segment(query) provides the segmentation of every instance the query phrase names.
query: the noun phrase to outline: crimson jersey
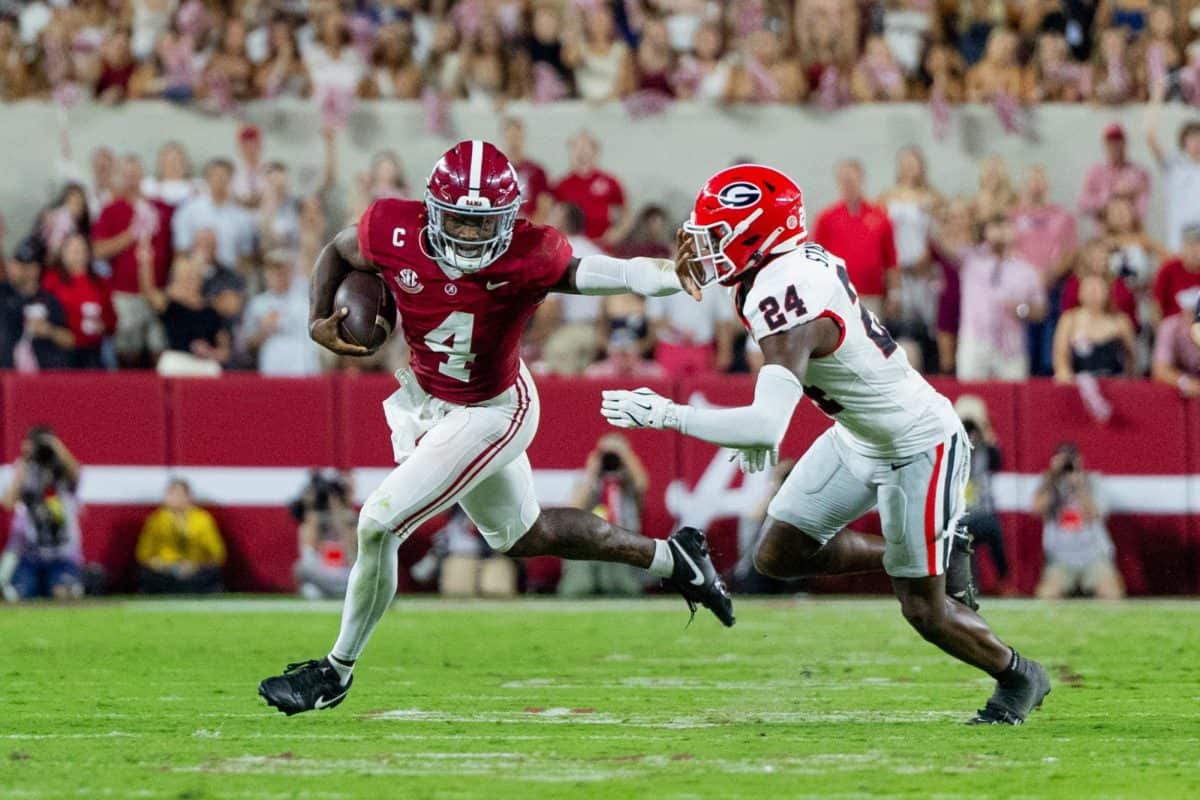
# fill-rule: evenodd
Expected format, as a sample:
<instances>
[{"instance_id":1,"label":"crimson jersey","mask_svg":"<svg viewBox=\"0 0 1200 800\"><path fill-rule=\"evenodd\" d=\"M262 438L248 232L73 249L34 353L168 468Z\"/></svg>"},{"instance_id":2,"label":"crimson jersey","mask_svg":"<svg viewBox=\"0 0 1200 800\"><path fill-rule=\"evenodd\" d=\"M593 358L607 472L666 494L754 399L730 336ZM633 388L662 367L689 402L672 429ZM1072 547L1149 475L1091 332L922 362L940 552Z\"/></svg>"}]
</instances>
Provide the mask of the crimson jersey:
<instances>
[{"instance_id":1,"label":"crimson jersey","mask_svg":"<svg viewBox=\"0 0 1200 800\"><path fill-rule=\"evenodd\" d=\"M359 250L369 262L379 267L397 302L401 329L411 352L411 366L421 387L433 397L463 405L494 398L514 384L518 373L520 339L536 307L564 274L571 259L571 248L564 236L554 229L517 219L510 247L500 258L479 272L454 277L424 253L421 239L427 218L422 202L387 198L372 203L358 223Z\"/></svg>"}]
</instances>

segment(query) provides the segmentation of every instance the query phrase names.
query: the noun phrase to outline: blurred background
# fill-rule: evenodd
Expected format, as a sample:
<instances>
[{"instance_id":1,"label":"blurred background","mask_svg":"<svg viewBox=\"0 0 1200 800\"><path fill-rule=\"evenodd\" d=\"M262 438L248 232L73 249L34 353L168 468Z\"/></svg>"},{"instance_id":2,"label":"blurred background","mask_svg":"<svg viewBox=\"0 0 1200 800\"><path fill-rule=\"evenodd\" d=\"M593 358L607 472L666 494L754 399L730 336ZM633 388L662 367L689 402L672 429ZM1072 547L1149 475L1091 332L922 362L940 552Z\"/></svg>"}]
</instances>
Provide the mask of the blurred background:
<instances>
[{"instance_id":1,"label":"blurred background","mask_svg":"<svg viewBox=\"0 0 1200 800\"><path fill-rule=\"evenodd\" d=\"M667 256L696 189L716 169L750 159L790 172L804 189L811 237L845 259L864 303L877 309L914 364L956 402L976 444L969 498L984 590L1009 595L1196 594L1200 585L1200 336L1194 326L1200 294L1200 3L1189 0L888 0L432 0L426 1L0 0L0 457L1 588L6 599L111 592L268 591L337 598L354 557L355 507L387 471L392 453L380 405L408 354L398 338L371 360L334 360L307 340L307 275L322 244L381 196L420 198L431 163L459 138L490 138L518 165L525 216L563 229L577 252ZM748 560L768 498L788 469L745 479L716 447L663 434L609 435L597 411L600 387L645 385L690 403L737 404L749 399L759 358L725 297L713 291L701 305L685 299L551 297L539 308L521 348L543 395L541 433L530 452L543 505L574 504L661 538L682 522L709 528L718 563L742 592L886 591L882 578L826 579L781 586L755 574ZM540 558L520 566L489 552L463 515L448 514L403 547L402 590L467 595L642 593L639 575ZM829 422L814 409L801 410L782 453L795 458Z\"/></svg>"}]
</instances>

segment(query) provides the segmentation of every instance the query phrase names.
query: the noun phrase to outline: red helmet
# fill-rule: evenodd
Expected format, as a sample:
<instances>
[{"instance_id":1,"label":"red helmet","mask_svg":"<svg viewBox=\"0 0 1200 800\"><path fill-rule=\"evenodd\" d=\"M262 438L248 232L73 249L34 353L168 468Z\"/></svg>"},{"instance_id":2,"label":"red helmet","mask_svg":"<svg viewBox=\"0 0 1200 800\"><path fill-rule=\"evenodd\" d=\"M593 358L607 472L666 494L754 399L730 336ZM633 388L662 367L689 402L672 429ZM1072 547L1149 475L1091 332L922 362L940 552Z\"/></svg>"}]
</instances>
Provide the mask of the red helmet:
<instances>
[{"instance_id":1,"label":"red helmet","mask_svg":"<svg viewBox=\"0 0 1200 800\"><path fill-rule=\"evenodd\" d=\"M807 231L801 190L791 178L772 168L754 164L741 164L722 170L711 177L698 194L689 221L684 224L684 230L692 236L695 252L693 275L701 287L728 280L757 265L767 256L781 254L795 249L806 241Z\"/></svg>"},{"instance_id":2,"label":"red helmet","mask_svg":"<svg viewBox=\"0 0 1200 800\"><path fill-rule=\"evenodd\" d=\"M425 202L428 218L428 242L435 258L464 273L477 272L497 260L509 248L520 203L520 190L516 171L506 156L492 144L478 139L459 142L444 154L435 165L428 181Z\"/></svg>"}]
</instances>

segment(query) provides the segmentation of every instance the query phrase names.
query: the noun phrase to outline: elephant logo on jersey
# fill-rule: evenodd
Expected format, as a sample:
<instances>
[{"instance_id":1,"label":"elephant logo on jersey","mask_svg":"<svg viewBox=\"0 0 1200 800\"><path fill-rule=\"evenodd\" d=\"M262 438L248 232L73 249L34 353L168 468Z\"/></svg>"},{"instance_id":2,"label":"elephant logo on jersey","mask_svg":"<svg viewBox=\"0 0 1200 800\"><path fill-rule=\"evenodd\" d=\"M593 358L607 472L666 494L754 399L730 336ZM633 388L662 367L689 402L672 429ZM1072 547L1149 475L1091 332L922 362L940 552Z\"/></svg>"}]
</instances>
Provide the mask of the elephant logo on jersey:
<instances>
[{"instance_id":1,"label":"elephant logo on jersey","mask_svg":"<svg viewBox=\"0 0 1200 800\"><path fill-rule=\"evenodd\" d=\"M761 198L761 190L753 184L745 181L738 181L725 186L717 193L717 200L723 206L729 208L747 208L758 203Z\"/></svg>"},{"instance_id":2,"label":"elephant logo on jersey","mask_svg":"<svg viewBox=\"0 0 1200 800\"><path fill-rule=\"evenodd\" d=\"M413 269L402 269L395 279L402 291L411 294L416 294L422 291L424 287L420 282L418 275Z\"/></svg>"}]
</instances>

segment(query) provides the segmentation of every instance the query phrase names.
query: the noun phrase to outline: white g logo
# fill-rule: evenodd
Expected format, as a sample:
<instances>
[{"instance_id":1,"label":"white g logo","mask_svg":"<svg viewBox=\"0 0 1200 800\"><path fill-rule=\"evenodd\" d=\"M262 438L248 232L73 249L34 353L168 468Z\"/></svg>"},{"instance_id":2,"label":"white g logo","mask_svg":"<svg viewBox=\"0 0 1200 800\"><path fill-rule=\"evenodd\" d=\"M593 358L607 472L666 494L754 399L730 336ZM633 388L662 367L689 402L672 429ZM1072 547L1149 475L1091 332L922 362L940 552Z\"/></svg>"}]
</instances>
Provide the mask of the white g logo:
<instances>
[{"instance_id":1,"label":"white g logo","mask_svg":"<svg viewBox=\"0 0 1200 800\"><path fill-rule=\"evenodd\" d=\"M739 181L724 186L717 194L718 203L728 208L745 208L756 204L761 198L761 190L750 182Z\"/></svg>"}]
</instances>

